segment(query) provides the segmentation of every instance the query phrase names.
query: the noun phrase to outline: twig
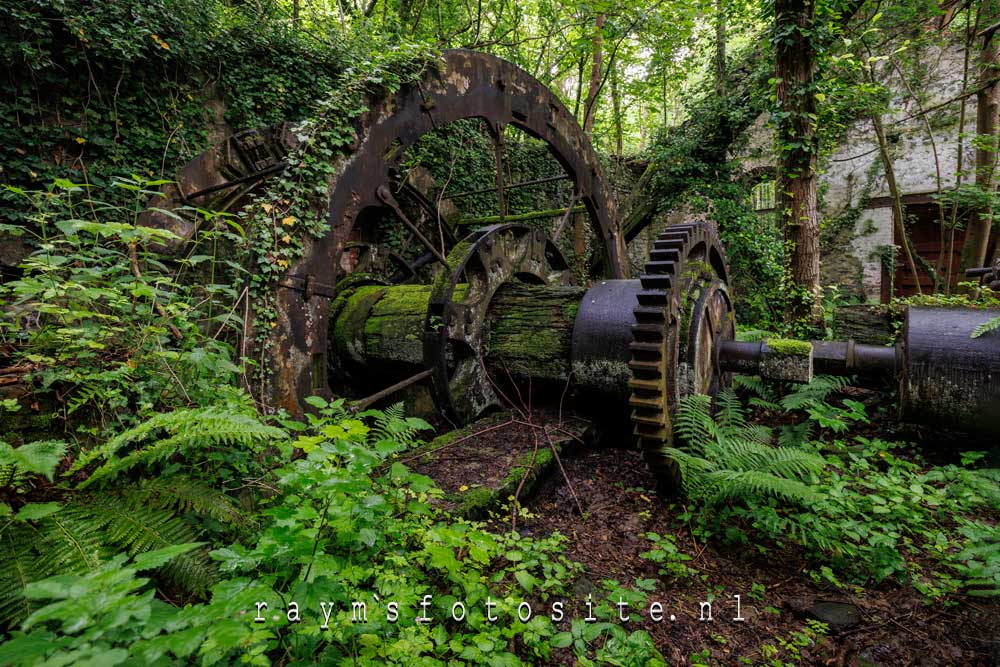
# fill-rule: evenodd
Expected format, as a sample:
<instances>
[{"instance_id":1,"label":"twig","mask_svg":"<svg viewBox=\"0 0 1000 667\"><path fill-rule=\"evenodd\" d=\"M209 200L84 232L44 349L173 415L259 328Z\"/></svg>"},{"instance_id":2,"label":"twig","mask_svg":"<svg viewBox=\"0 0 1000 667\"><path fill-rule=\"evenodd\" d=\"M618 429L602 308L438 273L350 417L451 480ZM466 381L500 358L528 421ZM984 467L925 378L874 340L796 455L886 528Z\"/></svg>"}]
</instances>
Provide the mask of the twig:
<instances>
[{"instance_id":1,"label":"twig","mask_svg":"<svg viewBox=\"0 0 1000 667\"><path fill-rule=\"evenodd\" d=\"M228 321L236 311L244 297L247 296L248 291L248 287L246 285L234 303L233 307L223 320L213 338L214 339L218 339Z\"/></svg>"},{"instance_id":2,"label":"twig","mask_svg":"<svg viewBox=\"0 0 1000 667\"><path fill-rule=\"evenodd\" d=\"M514 495L512 511L512 531L516 531L517 514L519 503L519 497L525 483L528 478L533 472L539 446L539 441L536 429L532 429L534 443L534 447L531 458L519 483Z\"/></svg>"},{"instance_id":3,"label":"twig","mask_svg":"<svg viewBox=\"0 0 1000 667\"><path fill-rule=\"evenodd\" d=\"M573 373L570 371L567 376L567 379L562 392L560 398L558 409L558 424L561 426L563 422L562 414L563 410L563 405L567 391L568 391Z\"/></svg>"},{"instance_id":4,"label":"twig","mask_svg":"<svg viewBox=\"0 0 1000 667\"><path fill-rule=\"evenodd\" d=\"M580 516L582 517L584 513L580 502L576 493L573 485L569 478L563 465L557 449L551 439L548 430L542 429L555 459L573 498Z\"/></svg>"}]
</instances>

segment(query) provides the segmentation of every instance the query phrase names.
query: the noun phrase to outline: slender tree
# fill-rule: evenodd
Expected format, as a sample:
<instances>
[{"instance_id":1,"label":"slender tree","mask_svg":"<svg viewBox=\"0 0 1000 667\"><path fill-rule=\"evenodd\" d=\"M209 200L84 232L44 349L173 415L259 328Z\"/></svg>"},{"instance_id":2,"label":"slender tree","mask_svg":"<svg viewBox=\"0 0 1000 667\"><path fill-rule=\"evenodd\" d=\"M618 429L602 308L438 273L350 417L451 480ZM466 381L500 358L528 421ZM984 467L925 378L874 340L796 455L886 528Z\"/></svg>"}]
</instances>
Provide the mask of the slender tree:
<instances>
[{"instance_id":1,"label":"slender tree","mask_svg":"<svg viewBox=\"0 0 1000 667\"><path fill-rule=\"evenodd\" d=\"M815 0L775 0L775 18L772 36L775 53L775 87L777 106L777 129L778 163L776 192L787 252L787 265L790 281L800 294L793 298L787 312L789 321L818 321L821 316L821 289L819 279L819 230L817 206L817 166L818 142L814 125L816 110L814 83L814 56L813 37L815 10Z\"/></svg>"},{"instance_id":2,"label":"slender tree","mask_svg":"<svg viewBox=\"0 0 1000 667\"><path fill-rule=\"evenodd\" d=\"M1000 50L996 33L1000 24L995 24L982 31L983 45L979 55L979 85L977 95L976 120L977 124L975 184L984 194L984 204L974 211L968 224L960 261L960 271L985 264L994 213L991 200L997 189L995 174L997 158L997 136L1000 123L1000 85L997 80L1000 69ZM994 0L985 3L983 10L993 10L997 4Z\"/></svg>"}]
</instances>

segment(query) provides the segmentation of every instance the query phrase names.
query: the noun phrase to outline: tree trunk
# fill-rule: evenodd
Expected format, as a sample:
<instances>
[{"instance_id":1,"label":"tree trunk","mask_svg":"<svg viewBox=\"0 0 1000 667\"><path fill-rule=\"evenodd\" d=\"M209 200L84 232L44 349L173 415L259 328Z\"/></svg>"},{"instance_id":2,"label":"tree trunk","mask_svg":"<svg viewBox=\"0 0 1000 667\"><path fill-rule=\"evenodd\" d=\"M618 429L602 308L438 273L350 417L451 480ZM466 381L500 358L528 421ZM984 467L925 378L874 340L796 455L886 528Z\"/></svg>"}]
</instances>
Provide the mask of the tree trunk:
<instances>
[{"instance_id":1,"label":"tree trunk","mask_svg":"<svg viewBox=\"0 0 1000 667\"><path fill-rule=\"evenodd\" d=\"M910 268L913 280L918 294L922 294L916 262L915 253L910 242L905 226L905 222L901 196L895 176L894 163L886 137L881 118L878 114L873 114L871 118L874 127L892 205L892 211L893 223L901 242L905 258Z\"/></svg>"},{"instance_id":2,"label":"tree trunk","mask_svg":"<svg viewBox=\"0 0 1000 667\"><path fill-rule=\"evenodd\" d=\"M816 110L813 86L814 74L814 55L811 41L815 9L813 0L776 0L775 37L775 72L777 101L782 114L777 126L778 154L777 196L787 251L787 268L792 286L802 293L793 296L786 312L789 322L803 321L818 325L822 317L819 275L819 231L817 205L817 164L818 142L812 123Z\"/></svg>"},{"instance_id":3,"label":"tree trunk","mask_svg":"<svg viewBox=\"0 0 1000 667\"><path fill-rule=\"evenodd\" d=\"M585 59L582 55L578 63L577 80L577 84L574 107L574 116L579 122L580 116L580 110L582 98L583 75L585 66Z\"/></svg>"},{"instance_id":4,"label":"tree trunk","mask_svg":"<svg viewBox=\"0 0 1000 667\"><path fill-rule=\"evenodd\" d=\"M716 0L716 19L715 28L716 32L715 55L715 88L717 93L721 96L725 94L726 86L726 0Z\"/></svg>"},{"instance_id":5,"label":"tree trunk","mask_svg":"<svg viewBox=\"0 0 1000 667\"><path fill-rule=\"evenodd\" d=\"M620 160L623 155L623 128L621 112L621 97L619 89L618 72L618 65L616 61L611 64L610 79L614 121L615 153L616 157Z\"/></svg>"},{"instance_id":6,"label":"tree trunk","mask_svg":"<svg viewBox=\"0 0 1000 667\"><path fill-rule=\"evenodd\" d=\"M593 51L592 64L584 113L583 127L585 132L589 137L592 132L596 110L596 104L601 82L603 54L603 28L606 18L604 13L597 16L595 24L595 32L593 40Z\"/></svg>"},{"instance_id":7,"label":"tree trunk","mask_svg":"<svg viewBox=\"0 0 1000 667\"><path fill-rule=\"evenodd\" d=\"M989 32L984 37L984 45L980 55L979 80L980 88L977 94L977 135L975 184L986 194L993 195L996 191L996 182L994 176L997 158L997 131L1000 118L1000 87L995 80L997 75L997 67L1000 63L1000 52L995 32ZM974 212L968 224L960 261L960 273L969 267L984 266L992 227L993 209L988 202L984 207Z\"/></svg>"},{"instance_id":8,"label":"tree trunk","mask_svg":"<svg viewBox=\"0 0 1000 667\"><path fill-rule=\"evenodd\" d=\"M583 128L588 137L591 135L596 113L596 102L600 86L603 56L602 52L603 36L602 31L605 20L605 14L599 14L596 20L593 47L592 64L584 109ZM586 215L576 215L573 220L574 240L574 254L578 262L584 261L586 246ZM578 88L577 105L579 105L580 93ZM582 78L583 64L581 60L581 86Z\"/></svg>"}]
</instances>

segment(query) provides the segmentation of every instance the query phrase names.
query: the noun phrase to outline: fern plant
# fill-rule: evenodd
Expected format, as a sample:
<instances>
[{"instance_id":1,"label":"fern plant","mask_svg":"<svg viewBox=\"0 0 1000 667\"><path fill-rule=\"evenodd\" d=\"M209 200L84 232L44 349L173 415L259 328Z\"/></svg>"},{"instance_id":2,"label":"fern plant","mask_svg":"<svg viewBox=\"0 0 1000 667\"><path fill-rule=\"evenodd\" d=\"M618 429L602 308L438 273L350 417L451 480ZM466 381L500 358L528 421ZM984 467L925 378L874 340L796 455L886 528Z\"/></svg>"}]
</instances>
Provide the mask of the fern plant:
<instances>
[{"instance_id":1,"label":"fern plant","mask_svg":"<svg viewBox=\"0 0 1000 667\"><path fill-rule=\"evenodd\" d=\"M978 325L973 331L970 338L977 338L982 336L991 331L1000 329L1000 315Z\"/></svg>"},{"instance_id":2,"label":"fern plant","mask_svg":"<svg viewBox=\"0 0 1000 667\"><path fill-rule=\"evenodd\" d=\"M14 626L33 610L32 601L25 596L28 583L59 574L81 574L95 571L112 556L121 553L132 555L198 541L201 532L195 519L209 518L237 529L247 525L247 520L227 495L186 477L142 482L116 490L97 493L68 493L62 502L29 503L15 513L7 506L0 506L6 514L0 527L0 625ZM216 571L203 548L183 554L169 562L160 571L162 578L176 589L193 594L203 593L216 579Z\"/></svg>"},{"instance_id":3,"label":"fern plant","mask_svg":"<svg viewBox=\"0 0 1000 667\"><path fill-rule=\"evenodd\" d=\"M218 488L219 466L204 465L214 455L225 463L288 437L283 430L262 423L250 414L217 408L181 410L158 414L79 457L60 486L47 485L28 497L42 496L51 502L28 502L15 511L10 504L0 503L0 614L0 625L14 625L32 611L32 604L25 594L28 583L58 574L95 572L112 556L122 553L130 556L200 541L207 521L224 531L239 532L250 523L231 498ZM23 493L40 474L50 480L65 451L64 443L44 442L13 448L0 443L0 488L15 504L24 503ZM203 548L174 557L160 569L161 578L177 590L200 595L216 580L216 571ZM127 474L140 467L159 474L133 482ZM73 484L87 469L92 472L80 482ZM189 473L177 471L187 466Z\"/></svg>"},{"instance_id":4,"label":"fern plant","mask_svg":"<svg viewBox=\"0 0 1000 667\"><path fill-rule=\"evenodd\" d=\"M256 451L266 442L288 438L285 432L278 428L261 423L256 417L218 408L175 410L160 414L116 436L100 447L79 457L72 469L75 473L98 459L103 461L78 488L84 489L98 482L114 478L138 465L149 465L161 462L175 455L190 456L196 451L218 446ZM128 453L120 457L122 452L130 448Z\"/></svg>"},{"instance_id":5,"label":"fern plant","mask_svg":"<svg viewBox=\"0 0 1000 667\"><path fill-rule=\"evenodd\" d=\"M768 427L748 423L741 403L732 391L726 390L716 398L717 412L713 418L711 397L700 395L693 395L680 400L674 432L684 443L681 447L667 448L664 452L679 465L685 490L689 496L709 506L728 500L750 500L763 497L778 497L789 502L805 504L815 501L816 495L807 483L824 468L826 462L821 457L797 448L771 445L773 434Z\"/></svg>"},{"instance_id":6,"label":"fern plant","mask_svg":"<svg viewBox=\"0 0 1000 667\"><path fill-rule=\"evenodd\" d=\"M419 433L431 427L422 419L405 416L405 408L404 403L398 402L382 410L370 410L359 414L358 417L370 417L373 421L370 434L376 443L380 441L393 441L403 447L409 447L417 441Z\"/></svg>"}]
</instances>

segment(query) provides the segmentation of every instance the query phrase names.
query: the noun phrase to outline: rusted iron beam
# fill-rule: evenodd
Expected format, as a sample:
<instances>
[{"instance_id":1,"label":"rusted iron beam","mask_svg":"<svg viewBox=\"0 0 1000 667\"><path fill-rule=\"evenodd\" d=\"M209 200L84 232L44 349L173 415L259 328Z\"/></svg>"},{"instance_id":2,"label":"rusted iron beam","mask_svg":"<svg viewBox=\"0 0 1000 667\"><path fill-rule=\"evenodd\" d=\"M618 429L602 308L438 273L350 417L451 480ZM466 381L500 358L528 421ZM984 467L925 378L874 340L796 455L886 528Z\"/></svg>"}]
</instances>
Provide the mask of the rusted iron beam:
<instances>
[{"instance_id":1,"label":"rusted iron beam","mask_svg":"<svg viewBox=\"0 0 1000 667\"><path fill-rule=\"evenodd\" d=\"M505 191L509 191L517 189L566 180L571 178L566 174L562 174L505 185ZM452 195L446 195L446 198L453 200L482 194L486 194L496 192L496 187L463 192Z\"/></svg>"}]
</instances>

